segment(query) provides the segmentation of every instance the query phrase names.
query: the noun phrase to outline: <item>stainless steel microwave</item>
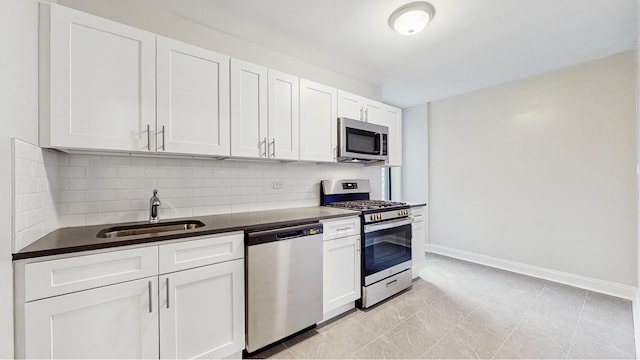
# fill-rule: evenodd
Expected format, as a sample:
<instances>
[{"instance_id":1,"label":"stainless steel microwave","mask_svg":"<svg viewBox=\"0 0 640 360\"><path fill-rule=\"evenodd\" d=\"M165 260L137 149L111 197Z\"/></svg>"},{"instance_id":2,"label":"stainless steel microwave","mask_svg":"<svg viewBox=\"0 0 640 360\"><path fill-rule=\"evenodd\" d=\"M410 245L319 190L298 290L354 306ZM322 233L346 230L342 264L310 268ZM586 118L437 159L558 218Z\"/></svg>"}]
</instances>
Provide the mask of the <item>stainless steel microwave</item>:
<instances>
[{"instance_id":1,"label":"stainless steel microwave","mask_svg":"<svg viewBox=\"0 0 640 360\"><path fill-rule=\"evenodd\" d=\"M388 127L384 126L343 117L338 119L338 133L337 160L343 162L362 162L367 163L384 161L388 159Z\"/></svg>"}]
</instances>

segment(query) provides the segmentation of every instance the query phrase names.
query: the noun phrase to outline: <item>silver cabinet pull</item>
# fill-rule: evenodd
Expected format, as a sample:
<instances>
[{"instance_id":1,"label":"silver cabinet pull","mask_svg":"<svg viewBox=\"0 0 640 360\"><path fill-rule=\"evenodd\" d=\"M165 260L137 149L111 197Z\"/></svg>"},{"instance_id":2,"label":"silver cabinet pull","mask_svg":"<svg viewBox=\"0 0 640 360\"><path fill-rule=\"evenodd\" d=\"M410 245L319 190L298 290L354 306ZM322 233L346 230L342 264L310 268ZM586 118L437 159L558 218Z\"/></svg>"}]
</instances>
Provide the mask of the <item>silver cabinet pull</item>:
<instances>
[{"instance_id":1,"label":"silver cabinet pull","mask_svg":"<svg viewBox=\"0 0 640 360\"><path fill-rule=\"evenodd\" d=\"M337 147L335 147L333 148L334 160L337 161Z\"/></svg>"},{"instance_id":2,"label":"silver cabinet pull","mask_svg":"<svg viewBox=\"0 0 640 360\"><path fill-rule=\"evenodd\" d=\"M264 150L261 154L260 157L267 157L267 151L268 153L267 146L268 146L267 142L267 138L265 137L264 136L263 141L260 142L260 147L261 149L264 144Z\"/></svg>"},{"instance_id":3,"label":"silver cabinet pull","mask_svg":"<svg viewBox=\"0 0 640 360\"><path fill-rule=\"evenodd\" d=\"M153 309L152 308L152 281L148 281L148 309L149 313L152 313Z\"/></svg>"},{"instance_id":4,"label":"silver cabinet pull","mask_svg":"<svg viewBox=\"0 0 640 360\"><path fill-rule=\"evenodd\" d=\"M275 157L275 138L272 138L271 147L271 153L270 157L276 158Z\"/></svg>"},{"instance_id":5,"label":"silver cabinet pull","mask_svg":"<svg viewBox=\"0 0 640 360\"><path fill-rule=\"evenodd\" d=\"M397 284L397 279L396 279L392 281L387 283L386 286L387 287L389 287L395 284L396 282Z\"/></svg>"},{"instance_id":6,"label":"silver cabinet pull","mask_svg":"<svg viewBox=\"0 0 640 360\"><path fill-rule=\"evenodd\" d=\"M148 147L147 145L148 151L151 151L151 146L150 142L151 138L150 133L150 126L151 125L147 124L147 133Z\"/></svg>"},{"instance_id":7,"label":"silver cabinet pull","mask_svg":"<svg viewBox=\"0 0 640 360\"><path fill-rule=\"evenodd\" d=\"M166 308L169 309L170 305L170 294L169 283L169 279L167 276L166 281Z\"/></svg>"},{"instance_id":8,"label":"silver cabinet pull","mask_svg":"<svg viewBox=\"0 0 640 360\"><path fill-rule=\"evenodd\" d=\"M365 121L368 122L368 109L369 108L365 109Z\"/></svg>"},{"instance_id":9,"label":"silver cabinet pull","mask_svg":"<svg viewBox=\"0 0 640 360\"><path fill-rule=\"evenodd\" d=\"M350 227L343 227L341 228L337 228L336 231L344 231L349 230L352 228Z\"/></svg>"},{"instance_id":10,"label":"silver cabinet pull","mask_svg":"<svg viewBox=\"0 0 640 360\"><path fill-rule=\"evenodd\" d=\"M360 120L363 121L364 121L363 111L363 107L361 107L360 110Z\"/></svg>"},{"instance_id":11,"label":"silver cabinet pull","mask_svg":"<svg viewBox=\"0 0 640 360\"><path fill-rule=\"evenodd\" d=\"M163 124L162 129L162 150L165 151L165 127Z\"/></svg>"}]
</instances>

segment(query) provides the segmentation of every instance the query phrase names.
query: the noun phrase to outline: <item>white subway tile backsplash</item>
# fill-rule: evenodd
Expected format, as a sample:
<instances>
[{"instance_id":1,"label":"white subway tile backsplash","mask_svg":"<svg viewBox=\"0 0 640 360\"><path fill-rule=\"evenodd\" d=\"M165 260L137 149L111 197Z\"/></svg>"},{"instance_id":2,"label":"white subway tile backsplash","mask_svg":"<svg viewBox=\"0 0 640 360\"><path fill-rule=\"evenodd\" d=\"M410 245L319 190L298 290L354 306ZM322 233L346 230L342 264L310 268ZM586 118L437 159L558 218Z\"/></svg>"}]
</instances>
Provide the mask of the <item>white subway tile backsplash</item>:
<instances>
[{"instance_id":1,"label":"white subway tile backsplash","mask_svg":"<svg viewBox=\"0 0 640 360\"><path fill-rule=\"evenodd\" d=\"M372 180L372 197L381 199L381 177L379 168L347 164L284 163L261 161L163 158L141 156L126 156L69 154L43 149L16 139L14 146L14 207L15 249L17 250L58 227L78 226L147 220L149 201L153 189L158 189L162 204L159 210L161 219L309 206L319 205L319 183L321 179L344 178L367 178ZM273 189L273 180L283 181L284 189Z\"/></svg>"}]
</instances>

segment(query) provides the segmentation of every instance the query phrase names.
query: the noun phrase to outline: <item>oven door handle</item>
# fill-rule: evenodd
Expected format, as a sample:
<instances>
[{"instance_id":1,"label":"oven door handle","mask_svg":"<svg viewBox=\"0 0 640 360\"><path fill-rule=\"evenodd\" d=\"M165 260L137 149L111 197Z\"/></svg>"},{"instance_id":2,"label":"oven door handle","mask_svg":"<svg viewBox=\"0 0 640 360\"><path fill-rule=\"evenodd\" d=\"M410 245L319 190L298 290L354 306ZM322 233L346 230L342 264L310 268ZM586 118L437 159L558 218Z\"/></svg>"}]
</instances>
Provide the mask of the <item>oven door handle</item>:
<instances>
[{"instance_id":1,"label":"oven door handle","mask_svg":"<svg viewBox=\"0 0 640 360\"><path fill-rule=\"evenodd\" d=\"M405 225L411 224L413 221L413 219L409 218L401 220L391 221L390 221L378 224L365 225L364 228L364 232L367 233L388 229Z\"/></svg>"}]
</instances>

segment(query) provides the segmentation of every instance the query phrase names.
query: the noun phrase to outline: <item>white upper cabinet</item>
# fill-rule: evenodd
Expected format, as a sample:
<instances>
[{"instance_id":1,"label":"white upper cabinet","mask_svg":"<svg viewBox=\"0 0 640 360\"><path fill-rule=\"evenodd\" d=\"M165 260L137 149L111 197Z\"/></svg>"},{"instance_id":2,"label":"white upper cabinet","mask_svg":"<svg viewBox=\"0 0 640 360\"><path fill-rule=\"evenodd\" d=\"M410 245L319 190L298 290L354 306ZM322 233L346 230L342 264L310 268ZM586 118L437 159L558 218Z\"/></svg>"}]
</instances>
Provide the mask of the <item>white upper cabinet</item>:
<instances>
[{"instance_id":1,"label":"white upper cabinet","mask_svg":"<svg viewBox=\"0 0 640 360\"><path fill-rule=\"evenodd\" d=\"M286 160L299 160L299 78L240 60L231 59L231 156Z\"/></svg>"},{"instance_id":2,"label":"white upper cabinet","mask_svg":"<svg viewBox=\"0 0 640 360\"><path fill-rule=\"evenodd\" d=\"M386 164L388 166L402 166L402 110L388 105L383 105L380 119L375 123L389 127L388 142L388 152L389 158Z\"/></svg>"},{"instance_id":3,"label":"white upper cabinet","mask_svg":"<svg viewBox=\"0 0 640 360\"><path fill-rule=\"evenodd\" d=\"M229 156L229 57L198 47L171 39L157 36L157 125L152 123L151 128L156 129L156 145L155 150L176 153Z\"/></svg>"},{"instance_id":4,"label":"white upper cabinet","mask_svg":"<svg viewBox=\"0 0 640 360\"><path fill-rule=\"evenodd\" d=\"M299 102L299 78L294 76L270 69L268 69L268 76L268 157L283 160L299 160L300 156L300 147Z\"/></svg>"},{"instance_id":5,"label":"white upper cabinet","mask_svg":"<svg viewBox=\"0 0 640 360\"><path fill-rule=\"evenodd\" d=\"M264 158L268 157L267 140L268 136L267 131L268 127L267 118L267 68L236 59L231 59L231 156L243 157Z\"/></svg>"},{"instance_id":6,"label":"white upper cabinet","mask_svg":"<svg viewBox=\"0 0 640 360\"><path fill-rule=\"evenodd\" d=\"M357 95L344 91L338 89L338 117L344 117L352 119L360 120L364 120L364 109L361 103L361 97Z\"/></svg>"},{"instance_id":7,"label":"white upper cabinet","mask_svg":"<svg viewBox=\"0 0 640 360\"><path fill-rule=\"evenodd\" d=\"M304 79L300 79L300 160L324 162L333 162L336 160L337 124L337 89L321 84Z\"/></svg>"},{"instance_id":8,"label":"white upper cabinet","mask_svg":"<svg viewBox=\"0 0 640 360\"><path fill-rule=\"evenodd\" d=\"M151 137L147 129L147 124L155 124L155 34L75 10L53 4L41 4L40 49L40 146L67 148L142 151L153 148Z\"/></svg>"},{"instance_id":9,"label":"white upper cabinet","mask_svg":"<svg viewBox=\"0 0 640 360\"><path fill-rule=\"evenodd\" d=\"M344 117L379 124L382 110L385 105L379 102L356 95L342 90L338 90L338 117Z\"/></svg>"}]
</instances>

